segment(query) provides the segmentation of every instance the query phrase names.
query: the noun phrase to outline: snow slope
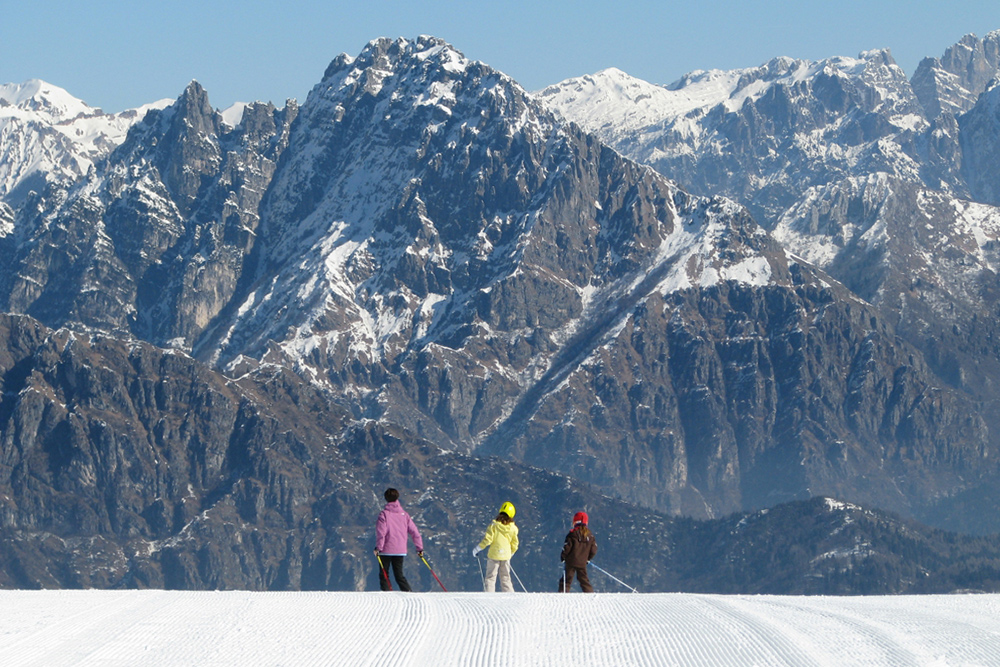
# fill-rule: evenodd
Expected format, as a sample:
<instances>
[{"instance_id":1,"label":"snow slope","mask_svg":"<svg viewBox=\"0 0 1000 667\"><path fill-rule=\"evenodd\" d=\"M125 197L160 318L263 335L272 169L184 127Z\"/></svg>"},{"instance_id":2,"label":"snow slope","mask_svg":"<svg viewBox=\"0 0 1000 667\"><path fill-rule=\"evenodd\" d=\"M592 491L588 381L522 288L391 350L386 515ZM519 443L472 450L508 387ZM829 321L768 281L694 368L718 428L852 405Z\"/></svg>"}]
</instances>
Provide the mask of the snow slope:
<instances>
[{"instance_id":1,"label":"snow slope","mask_svg":"<svg viewBox=\"0 0 1000 667\"><path fill-rule=\"evenodd\" d=\"M0 198L5 198L22 186L41 190L42 181L63 181L69 183L84 177L96 163L124 141L129 129L152 109L163 109L173 101L166 99L115 114L107 114L74 97L62 88L37 79L33 79L20 84L0 84Z\"/></svg>"},{"instance_id":2,"label":"snow slope","mask_svg":"<svg viewBox=\"0 0 1000 667\"><path fill-rule=\"evenodd\" d=\"M739 113L747 102L756 103L780 90L780 94L799 99L820 81L837 81L843 92L857 86L864 86L868 110L884 114L890 124L901 129L921 129L927 122L918 116L919 107L902 71L892 60L888 51L862 52L858 58L834 57L818 61L797 60L786 57L775 58L758 67L729 70L697 70L666 86L650 83L613 68L560 82L535 93L536 97L556 112L596 134L626 155L654 166L658 160L708 149L710 143L725 140L728 129L717 124L727 114ZM795 139L803 146L815 151L817 139L825 132L835 131L844 119L828 123L823 119Z\"/></svg>"},{"instance_id":3,"label":"snow slope","mask_svg":"<svg viewBox=\"0 0 1000 667\"><path fill-rule=\"evenodd\" d=\"M435 594L190 592L144 591L0 591L0 662L5 665L388 665L809 665L1000 665L1000 595L917 596L845 598L655 594L599 594L595 595L446 593Z\"/></svg>"}]
</instances>

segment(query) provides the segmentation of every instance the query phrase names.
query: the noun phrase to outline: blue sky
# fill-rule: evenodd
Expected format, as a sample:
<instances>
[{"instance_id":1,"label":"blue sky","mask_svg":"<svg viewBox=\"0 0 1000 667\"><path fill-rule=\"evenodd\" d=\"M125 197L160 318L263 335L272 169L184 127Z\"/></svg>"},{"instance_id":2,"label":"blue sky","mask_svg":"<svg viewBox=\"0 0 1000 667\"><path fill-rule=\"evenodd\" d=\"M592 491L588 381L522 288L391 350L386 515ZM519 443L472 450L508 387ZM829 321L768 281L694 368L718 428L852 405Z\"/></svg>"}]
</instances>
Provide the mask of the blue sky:
<instances>
[{"instance_id":1,"label":"blue sky","mask_svg":"<svg viewBox=\"0 0 1000 667\"><path fill-rule=\"evenodd\" d=\"M288 97L303 101L330 61L343 51L355 56L371 38L429 34L444 38L470 58L484 61L512 76L530 90L613 66L654 83L670 83L692 69L751 67L779 55L815 60L836 55L856 56L862 50L888 47L909 76L924 56L937 56L970 31L980 37L1000 27L1000 3L995 0L942 2L866 0L845 0L835 3L795 0L774 2L694 0L688 2L625 0L615 2L582 0L469 2L409 0L247 2L74 0L4 0L0 20L0 83L17 83L32 78L43 79L106 111L117 111L166 97L175 98L192 78L202 82L216 108L238 101L269 100L281 106Z\"/></svg>"}]
</instances>

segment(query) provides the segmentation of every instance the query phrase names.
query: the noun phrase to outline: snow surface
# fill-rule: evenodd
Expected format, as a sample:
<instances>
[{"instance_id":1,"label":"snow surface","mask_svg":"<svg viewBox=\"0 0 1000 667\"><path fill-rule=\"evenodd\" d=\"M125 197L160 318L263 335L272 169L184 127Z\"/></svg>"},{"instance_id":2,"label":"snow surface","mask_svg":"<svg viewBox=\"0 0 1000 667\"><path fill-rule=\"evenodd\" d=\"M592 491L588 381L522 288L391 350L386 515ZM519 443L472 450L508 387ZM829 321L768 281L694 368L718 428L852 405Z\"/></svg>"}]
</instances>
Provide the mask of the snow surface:
<instances>
[{"instance_id":1,"label":"snow surface","mask_svg":"<svg viewBox=\"0 0 1000 667\"><path fill-rule=\"evenodd\" d=\"M569 665L796 665L843 666L860 665L1000 665L1000 595L861 597L803 597L652 594L465 593L193 592L147 591L0 591L0 663L8 667L27 665Z\"/></svg>"},{"instance_id":2,"label":"snow surface","mask_svg":"<svg viewBox=\"0 0 1000 667\"><path fill-rule=\"evenodd\" d=\"M223 110L219 111L224 123L231 128L237 127L241 121L246 108L251 105L244 102L237 102Z\"/></svg>"},{"instance_id":3,"label":"snow surface","mask_svg":"<svg viewBox=\"0 0 1000 667\"><path fill-rule=\"evenodd\" d=\"M107 155L125 140L129 129L152 109L164 109L174 101L166 99L115 114L107 114L74 97L61 88L35 78L20 84L0 84L0 197L4 197L32 178L39 175L48 180L74 181L86 175L96 162Z\"/></svg>"}]
</instances>

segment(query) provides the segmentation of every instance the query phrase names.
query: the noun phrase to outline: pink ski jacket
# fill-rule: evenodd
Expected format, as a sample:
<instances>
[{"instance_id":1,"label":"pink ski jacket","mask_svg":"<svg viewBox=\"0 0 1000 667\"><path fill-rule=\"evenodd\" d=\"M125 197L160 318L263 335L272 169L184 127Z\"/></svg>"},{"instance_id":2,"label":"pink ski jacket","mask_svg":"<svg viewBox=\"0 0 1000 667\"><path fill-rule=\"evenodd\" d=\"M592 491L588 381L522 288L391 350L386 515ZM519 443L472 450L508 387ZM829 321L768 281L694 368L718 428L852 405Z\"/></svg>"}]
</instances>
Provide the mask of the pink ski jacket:
<instances>
[{"instance_id":1,"label":"pink ski jacket","mask_svg":"<svg viewBox=\"0 0 1000 667\"><path fill-rule=\"evenodd\" d=\"M411 537L417 551L423 551L423 545L421 536L416 526L408 513L403 510L399 501L388 502L379 514L376 524L376 547L381 554L388 555L407 555L407 534Z\"/></svg>"}]
</instances>

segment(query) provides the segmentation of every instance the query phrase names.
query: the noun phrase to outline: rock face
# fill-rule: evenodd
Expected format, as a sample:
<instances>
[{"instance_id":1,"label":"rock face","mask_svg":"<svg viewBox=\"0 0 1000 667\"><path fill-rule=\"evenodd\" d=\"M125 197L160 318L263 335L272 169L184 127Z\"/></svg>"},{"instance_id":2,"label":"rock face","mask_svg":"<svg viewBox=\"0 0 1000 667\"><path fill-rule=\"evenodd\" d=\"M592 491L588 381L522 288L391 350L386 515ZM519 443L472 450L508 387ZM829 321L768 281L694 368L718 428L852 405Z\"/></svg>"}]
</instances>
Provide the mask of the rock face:
<instances>
[{"instance_id":1,"label":"rock face","mask_svg":"<svg viewBox=\"0 0 1000 667\"><path fill-rule=\"evenodd\" d=\"M1000 311L998 299L996 239L1000 237L1000 212L994 207L956 198L882 173L862 179L851 179L806 192L801 202L787 211L780 220L774 234L792 252L823 266L861 297L869 301L896 325L896 331L922 349L927 360L941 380L989 402L1000 379L1000 354L995 342L999 334L994 315ZM983 414L988 418L996 412L987 408Z\"/></svg>"},{"instance_id":2,"label":"rock face","mask_svg":"<svg viewBox=\"0 0 1000 667\"><path fill-rule=\"evenodd\" d=\"M612 478L611 491L634 502L703 517L805 496L821 489L868 504L919 513L931 489L958 484L961 474L990 466L989 430L983 418L965 411L967 404L951 392L933 386L929 370L864 303L839 303L836 295L809 281L794 267L788 285L760 290L729 286L648 299L629 319L614 343L596 349L539 400L526 424L511 418L486 449L511 454L536 466L563 470L595 484Z\"/></svg>"},{"instance_id":3,"label":"rock face","mask_svg":"<svg viewBox=\"0 0 1000 667\"><path fill-rule=\"evenodd\" d=\"M969 110L1000 68L1000 30L989 33L982 41L970 33L947 49L941 58L925 58L919 65L911 81L915 93L923 106L927 117L933 120L944 114L957 116Z\"/></svg>"},{"instance_id":4,"label":"rock face","mask_svg":"<svg viewBox=\"0 0 1000 667\"><path fill-rule=\"evenodd\" d=\"M994 80L972 108L961 117L959 127L963 161L962 166L971 196L976 200L996 206L1000 205L1000 177L998 177L997 139L1000 128L1000 80Z\"/></svg>"},{"instance_id":5,"label":"rock face","mask_svg":"<svg viewBox=\"0 0 1000 667\"><path fill-rule=\"evenodd\" d=\"M194 339L229 301L242 272L258 220L258 204L269 183L296 109L291 105L280 112L269 105L250 105L236 129L223 126L220 114L211 108L204 90L195 82L168 108L151 111L107 160L99 177L81 184L68 199L56 193L46 198L37 197L22 209L17 234L2 239L11 262L5 275L7 310L33 314L51 326L71 325L126 333L163 346L181 345Z\"/></svg>"},{"instance_id":6,"label":"rock face","mask_svg":"<svg viewBox=\"0 0 1000 667\"><path fill-rule=\"evenodd\" d=\"M751 208L768 210L792 195L798 178L815 184L813 208L767 231L733 200L696 196L561 119L507 77L436 39L373 41L358 57L336 58L301 107L249 104L237 126L227 125L195 82L171 105L148 113L88 176L68 186L54 182L0 209L1 302L8 334L1 346L4 528L14 554L9 585L126 585L175 587L356 588L375 585L369 556L372 523L385 485L408 490L436 550L473 589L478 573L461 554L505 499L519 504L525 527L548 536L523 554L541 572L561 542L562 520L581 507L604 513L619 545L641 543L649 554L665 549L645 526L678 514L705 518L824 493L926 517L938 499L964 492L995 475L999 428L983 401L994 370L966 368L994 338L987 322L959 349L967 323L992 299L988 281L973 287L993 261L989 207L966 210L970 226L950 263L978 260L967 274L941 273L939 290L968 289L968 315L933 354L917 317L944 331L943 298L916 311L883 307L901 270L873 233L850 234L854 210L878 187L849 174L898 154L883 138L926 123L916 99L884 94L908 86L886 52L814 66L782 60L733 80L746 95L739 110L711 110L749 166L792 170ZM806 234L854 249L846 255L785 251ZM795 147L801 125L825 127L825 145ZM825 172L806 155L840 156L839 141L858 147ZM820 190L837 169L855 190ZM961 141L940 139L937 156L961 150ZM881 230L884 207L870 206L870 229ZM101 567L81 567L83 554L101 554ZM916 190L901 201L923 205L928 198ZM944 218L951 199L933 204Z\"/></svg>"},{"instance_id":7,"label":"rock face","mask_svg":"<svg viewBox=\"0 0 1000 667\"><path fill-rule=\"evenodd\" d=\"M882 171L910 177L919 169L909 154L913 149L888 140L900 135L907 137L928 127L920 104L906 78L887 50L864 52L857 58L838 57L816 62L777 58L759 67L724 72L719 70L694 72L665 88L644 83L615 70L564 82L538 92L538 97L567 118L594 132L626 155L652 166L695 193L728 195L745 204L760 223L770 227L777 216L796 200L802 190L853 175Z\"/></svg>"},{"instance_id":8,"label":"rock face","mask_svg":"<svg viewBox=\"0 0 1000 667\"><path fill-rule=\"evenodd\" d=\"M406 490L405 504L423 530L428 553L454 586L475 590L478 570L468 557L468 549L495 514L501 498L515 501L526 544L520 557L527 565L526 582L538 590L561 543L564 520L585 503L607 518L604 529L620 546L610 545L609 554L620 555L629 543L661 550L645 525L650 512L598 496L565 478L524 467L447 454L415 438L347 418L306 382L281 368L234 382L183 354L107 337L48 330L26 316L2 316L0 373L6 398L0 420L3 456L0 462L0 532L4 544L0 582L5 587L82 587L235 588L263 590L373 588L376 584L371 550L375 517L382 505L376 491L392 484ZM435 584L412 567L410 575L427 588Z\"/></svg>"},{"instance_id":9,"label":"rock face","mask_svg":"<svg viewBox=\"0 0 1000 667\"><path fill-rule=\"evenodd\" d=\"M996 388L1000 379L997 318L999 312L996 241L1000 234L995 165L997 119L994 90L988 83L998 72L996 32L981 40L969 35L938 60L926 60L910 83L885 51L864 53L856 59L836 58L814 63L776 59L759 68L729 72L696 72L667 87L652 86L614 70L558 84L537 95L565 117L593 130L625 154L645 162L696 191L728 194L745 204L786 250L827 272L872 306L897 334L917 348L939 382L971 397L988 431L997 433Z\"/></svg>"}]
</instances>

